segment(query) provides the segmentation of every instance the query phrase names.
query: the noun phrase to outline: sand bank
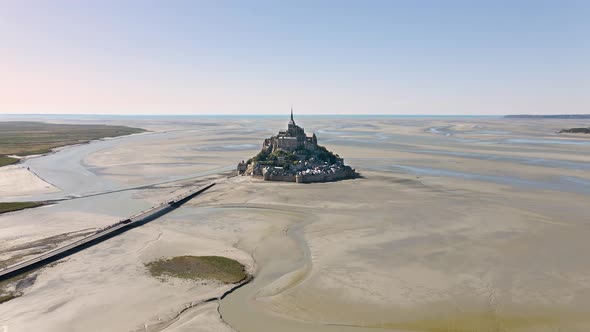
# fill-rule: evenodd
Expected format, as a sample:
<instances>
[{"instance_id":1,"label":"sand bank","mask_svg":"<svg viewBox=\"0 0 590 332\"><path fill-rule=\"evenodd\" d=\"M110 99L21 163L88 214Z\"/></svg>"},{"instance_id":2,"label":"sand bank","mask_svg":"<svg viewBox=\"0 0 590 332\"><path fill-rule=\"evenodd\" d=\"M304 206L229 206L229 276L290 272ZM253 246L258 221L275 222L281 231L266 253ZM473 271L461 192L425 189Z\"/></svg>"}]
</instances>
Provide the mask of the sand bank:
<instances>
[{"instance_id":1,"label":"sand bank","mask_svg":"<svg viewBox=\"0 0 590 332\"><path fill-rule=\"evenodd\" d=\"M25 198L36 195L59 192L59 189L42 179L22 165L8 165L0 168L0 199L5 200L15 200L21 198Z\"/></svg>"}]
</instances>

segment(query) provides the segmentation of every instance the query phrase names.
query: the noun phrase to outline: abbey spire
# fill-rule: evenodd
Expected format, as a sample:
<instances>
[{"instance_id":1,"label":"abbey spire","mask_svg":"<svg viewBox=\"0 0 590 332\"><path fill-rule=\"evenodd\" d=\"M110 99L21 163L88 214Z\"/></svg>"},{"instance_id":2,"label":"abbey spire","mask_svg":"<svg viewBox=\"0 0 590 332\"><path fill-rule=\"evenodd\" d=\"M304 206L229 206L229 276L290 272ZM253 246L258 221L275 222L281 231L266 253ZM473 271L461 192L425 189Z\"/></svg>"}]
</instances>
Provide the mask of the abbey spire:
<instances>
[{"instance_id":1,"label":"abbey spire","mask_svg":"<svg viewBox=\"0 0 590 332\"><path fill-rule=\"evenodd\" d=\"M293 109L291 106L291 113L290 120L289 124L291 125L295 125L294 119L293 116Z\"/></svg>"}]
</instances>

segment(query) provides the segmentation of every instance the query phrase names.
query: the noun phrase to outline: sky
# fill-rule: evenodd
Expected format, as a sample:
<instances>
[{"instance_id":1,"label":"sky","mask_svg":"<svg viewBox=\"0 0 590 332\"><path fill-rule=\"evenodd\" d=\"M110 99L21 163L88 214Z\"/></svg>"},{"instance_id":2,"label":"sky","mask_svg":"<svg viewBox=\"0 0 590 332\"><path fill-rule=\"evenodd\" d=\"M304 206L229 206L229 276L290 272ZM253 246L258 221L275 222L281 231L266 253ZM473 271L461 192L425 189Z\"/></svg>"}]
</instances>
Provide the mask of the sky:
<instances>
[{"instance_id":1,"label":"sky","mask_svg":"<svg viewBox=\"0 0 590 332\"><path fill-rule=\"evenodd\" d=\"M0 114L285 114L292 106L297 114L333 114L480 115L590 113L590 1L527 1L523 0L465 1L442 0L274 1L86 0L0 0Z\"/></svg>"}]
</instances>

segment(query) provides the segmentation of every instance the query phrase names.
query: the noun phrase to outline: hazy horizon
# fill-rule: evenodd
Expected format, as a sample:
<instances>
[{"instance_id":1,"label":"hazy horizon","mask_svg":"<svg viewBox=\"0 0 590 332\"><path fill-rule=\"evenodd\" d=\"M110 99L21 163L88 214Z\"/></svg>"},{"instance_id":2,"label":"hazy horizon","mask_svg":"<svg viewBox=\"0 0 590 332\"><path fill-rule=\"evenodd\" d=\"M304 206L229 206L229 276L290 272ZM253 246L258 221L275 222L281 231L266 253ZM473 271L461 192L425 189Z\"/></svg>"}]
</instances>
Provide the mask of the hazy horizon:
<instances>
[{"instance_id":1,"label":"hazy horizon","mask_svg":"<svg viewBox=\"0 0 590 332\"><path fill-rule=\"evenodd\" d=\"M212 3L175 1L163 2L121 1L80 2L61 0L57 1L0 1L0 38L4 41L0 57L0 114L183 115L283 115L293 106L298 115L313 114L427 116L445 115L590 114L590 54L590 3L581 1L446 1L369 1L306 1L291 3L225 1Z\"/></svg>"},{"instance_id":2,"label":"hazy horizon","mask_svg":"<svg viewBox=\"0 0 590 332\"><path fill-rule=\"evenodd\" d=\"M0 117L26 117L45 116L66 117L70 116L99 117L254 117L277 118L289 118L289 113L281 113L233 113L225 113L221 114L209 113L194 113L176 114L154 113L150 114L134 113L119 113L115 114L103 113L0 113ZM303 114L294 113L295 120L299 117L484 117L488 118L493 117L502 117L508 115L502 114L415 114L371 113L329 114L331 113ZM520 115L529 115L527 114L517 114Z\"/></svg>"}]
</instances>

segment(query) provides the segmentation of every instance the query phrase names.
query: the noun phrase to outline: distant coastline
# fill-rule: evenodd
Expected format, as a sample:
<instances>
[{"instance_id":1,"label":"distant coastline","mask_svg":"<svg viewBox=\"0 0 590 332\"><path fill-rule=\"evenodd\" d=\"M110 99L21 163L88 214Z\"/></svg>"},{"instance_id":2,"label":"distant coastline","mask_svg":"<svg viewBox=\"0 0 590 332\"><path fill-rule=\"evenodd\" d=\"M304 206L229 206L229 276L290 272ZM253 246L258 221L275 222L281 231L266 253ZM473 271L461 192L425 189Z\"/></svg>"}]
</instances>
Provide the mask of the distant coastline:
<instances>
[{"instance_id":1,"label":"distant coastline","mask_svg":"<svg viewBox=\"0 0 590 332\"><path fill-rule=\"evenodd\" d=\"M568 114L546 115L536 115L522 114L520 115L507 115L503 117L506 118L510 118L541 119L590 119L590 114Z\"/></svg>"},{"instance_id":2,"label":"distant coastline","mask_svg":"<svg viewBox=\"0 0 590 332\"><path fill-rule=\"evenodd\" d=\"M0 167L17 163L24 156L39 155L50 153L54 149L70 145L87 143L94 140L112 137L116 137L145 132L145 129L116 125L69 124L61 124L33 121L0 121Z\"/></svg>"},{"instance_id":3,"label":"distant coastline","mask_svg":"<svg viewBox=\"0 0 590 332\"><path fill-rule=\"evenodd\" d=\"M590 127L588 128L579 128L563 129L558 132L559 133L564 133L583 134L590 134Z\"/></svg>"},{"instance_id":4,"label":"distant coastline","mask_svg":"<svg viewBox=\"0 0 590 332\"><path fill-rule=\"evenodd\" d=\"M202 114L0 114L0 121L4 120L25 119L28 121L41 121L49 119L125 119L163 119L167 118L178 119L197 118L195 119L218 118L234 119L237 118L252 118L257 119L262 118L279 119L283 119L285 115L277 114L218 114L204 113ZM443 119L454 118L501 118L505 115L484 114L480 115L462 114L382 114L378 113L362 114L321 114L299 114L298 117L303 118L353 118L430 118L439 118Z\"/></svg>"}]
</instances>

